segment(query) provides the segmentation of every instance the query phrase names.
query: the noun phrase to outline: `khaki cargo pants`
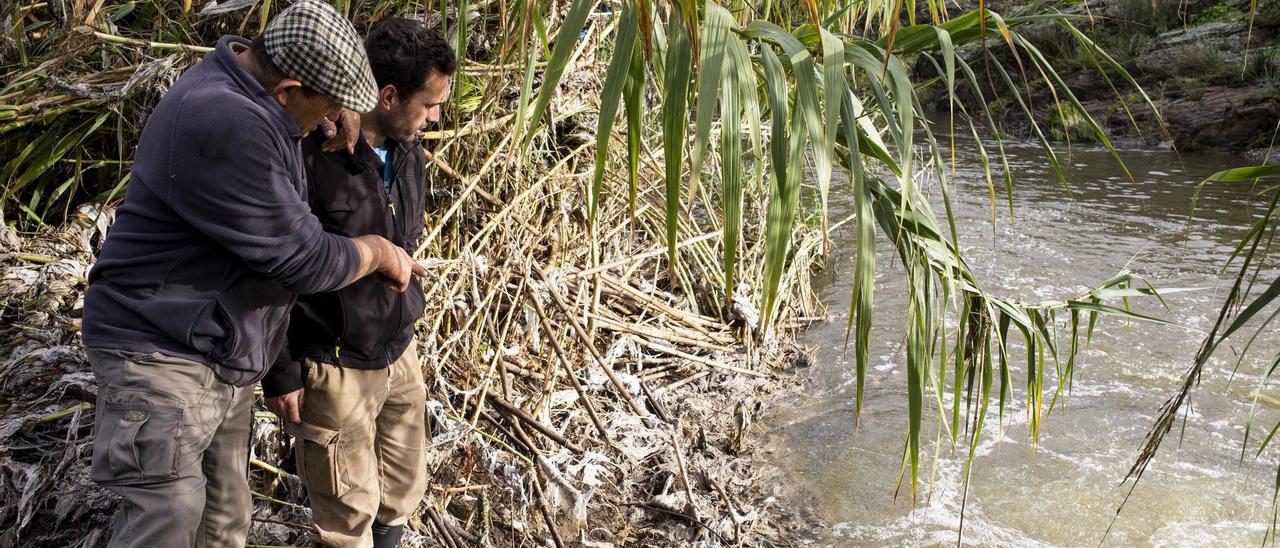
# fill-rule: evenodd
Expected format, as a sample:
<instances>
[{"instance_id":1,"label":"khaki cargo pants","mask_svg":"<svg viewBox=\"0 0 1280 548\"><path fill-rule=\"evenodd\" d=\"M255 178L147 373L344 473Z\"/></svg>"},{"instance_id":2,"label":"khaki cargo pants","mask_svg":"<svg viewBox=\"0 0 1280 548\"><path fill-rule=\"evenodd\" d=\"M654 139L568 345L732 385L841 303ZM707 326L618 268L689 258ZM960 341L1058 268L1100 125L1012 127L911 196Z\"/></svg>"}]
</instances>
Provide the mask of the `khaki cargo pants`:
<instances>
[{"instance_id":1,"label":"khaki cargo pants","mask_svg":"<svg viewBox=\"0 0 1280 548\"><path fill-rule=\"evenodd\" d=\"M286 429L297 438L294 449L299 476L306 487L322 546L367 547L372 545L371 526L375 522L385 525L403 525L416 509L426 489L425 451L426 435L425 412L425 385L414 343L385 369L367 370L340 367L311 360L305 361L305 391L300 424L286 423Z\"/></svg>"},{"instance_id":2,"label":"khaki cargo pants","mask_svg":"<svg viewBox=\"0 0 1280 548\"><path fill-rule=\"evenodd\" d=\"M246 476L253 398L252 387L237 387L218 381L209 367L197 362L161 354L89 349L88 356L98 387L90 479L124 498L114 523L110 547L244 547L250 522L251 500Z\"/></svg>"}]
</instances>

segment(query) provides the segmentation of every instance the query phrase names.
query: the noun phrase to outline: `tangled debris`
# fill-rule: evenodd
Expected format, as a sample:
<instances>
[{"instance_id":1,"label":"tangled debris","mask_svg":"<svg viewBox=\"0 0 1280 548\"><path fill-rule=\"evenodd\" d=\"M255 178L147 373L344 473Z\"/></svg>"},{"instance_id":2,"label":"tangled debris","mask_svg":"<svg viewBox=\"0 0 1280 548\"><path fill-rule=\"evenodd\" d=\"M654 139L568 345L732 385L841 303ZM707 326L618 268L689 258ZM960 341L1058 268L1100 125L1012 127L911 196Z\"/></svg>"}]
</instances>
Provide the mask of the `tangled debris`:
<instances>
[{"instance_id":1,"label":"tangled debris","mask_svg":"<svg viewBox=\"0 0 1280 548\"><path fill-rule=\"evenodd\" d=\"M501 259L492 267L481 255L437 265L457 267L454 278L473 282L447 300L437 314L461 325L449 338L425 334L420 340L433 398L429 407L431 488L406 538L411 546L539 544L542 539L594 546L639 543L733 545L794 535L773 505L771 485L758 481L751 426L763 398L787 382L770 371L789 353L736 347L736 327L681 308L679 299L654 287L625 281L603 270L600 307L590 307L591 290L584 270ZM23 238L6 228L0 235L0 291L4 324L0 338L0 545L98 546L108 537L115 499L88 481L95 387L78 338L81 295L94 250L112 219L112 210L85 205L63 226ZM303 490L286 462L278 420L259 407L253 439L252 482L256 500L251 542L286 546L303 542L310 528ZM485 348L483 333L508 343Z\"/></svg>"},{"instance_id":2,"label":"tangled debris","mask_svg":"<svg viewBox=\"0 0 1280 548\"><path fill-rule=\"evenodd\" d=\"M0 525L0 546L39 545L96 546L106 541L113 502L109 493L89 483L88 465L96 388L79 340L79 321L74 311L80 310L85 279L92 260L91 251L111 220L111 211L84 205L62 228L41 233L37 239L23 239L7 227L0 226L0 355Z\"/></svg>"},{"instance_id":3,"label":"tangled debris","mask_svg":"<svg viewBox=\"0 0 1280 548\"><path fill-rule=\"evenodd\" d=\"M818 314L807 280L822 246L817 231L798 222L775 329L760 326L760 279L768 192L745 193L738 285L725 299L720 231L706 204L716 200L712 184L680 221L679 264L667 265L662 184L642 184L632 203L606 195L591 228L584 209L593 166L595 114L609 24L591 24L583 34L544 123L532 125L522 141L513 135L524 71L519 64L464 63L452 117L443 130L423 134L429 161L426 236L416 255L431 272L424 282L427 309L418 327L418 343L428 384L431 484L403 539L407 546L538 545L756 545L797 540L799 525L774 482L764 478L753 425L770 395L792 382L784 372L805 357L791 341L799 320ZM59 221L22 234L0 221L0 546L100 546L109 538L116 498L87 480L96 388L79 339L79 318L88 270L113 217L111 207L85 204ZM92 204L117 202L128 178L110 179L129 157L110 143L131 143L156 98L197 55L189 47L87 31L81 21L105 21L103 13L75 1L76 13L65 16L59 56L15 74L20 85L0 99L18 106L0 113L0 135L36 138L57 128L77 128L84 142L121 158L83 168L106 183ZM303 545L313 528L279 420L258 403L251 449L250 481L255 500L250 542L259 545ZM495 27L472 35L467 55L483 58L507 45L491 42L500 30L494 3L476 23ZM194 24L206 41L236 29L215 18ZM642 181L661 181L659 151L639 169ZM713 181L718 162L706 161L703 176ZM96 123L116 111L129 123ZM114 124L110 139L84 138Z\"/></svg>"}]
</instances>

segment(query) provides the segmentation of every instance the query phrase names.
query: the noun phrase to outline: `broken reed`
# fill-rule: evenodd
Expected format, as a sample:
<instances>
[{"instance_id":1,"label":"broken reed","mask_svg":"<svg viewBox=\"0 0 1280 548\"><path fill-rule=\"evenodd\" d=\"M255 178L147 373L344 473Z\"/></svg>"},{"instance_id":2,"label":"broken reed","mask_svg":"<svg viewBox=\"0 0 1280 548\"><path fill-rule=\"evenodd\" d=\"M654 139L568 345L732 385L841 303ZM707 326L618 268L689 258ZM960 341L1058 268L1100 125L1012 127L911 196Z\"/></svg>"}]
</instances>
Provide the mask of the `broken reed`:
<instances>
[{"instance_id":1,"label":"broken reed","mask_svg":"<svg viewBox=\"0 0 1280 548\"><path fill-rule=\"evenodd\" d=\"M492 481L490 490L514 489L456 462L458 468L478 475L446 483L424 503L421 528L447 544L463 545L497 530L535 543L564 536L563 516L549 501L552 493L573 490L546 459L562 448L574 454L607 450L632 433L615 425L638 417L646 429L664 433L685 416L670 395L725 376L768 377L787 345L758 345L762 334L750 292L733 314L723 308L722 290L713 285L720 270L720 230L682 219L679 264L669 268L662 243L667 227L660 187L647 186L635 192L635 207L617 198L602 203L589 230L583 210L592 168L591 102L601 83L585 70L555 94L521 90L527 70L544 66L535 37L525 46L500 49L467 48L486 62L467 61L456 82L445 128L423 136L432 164L425 240L418 254L436 265L424 285L428 304L419 337L433 400L441 402L443 419L465 426L489 444L481 452L514 455L533 491L512 493L507 505L493 501L490 515L459 510L455 499L469 493L469 481ZM148 108L198 52L173 40L232 32L233 20L192 21L154 5L137 4L134 15L116 12L121 6L105 4L97 17L117 23L111 31L85 32L82 24L60 32L54 24L26 31L48 49L28 48L26 60L4 66L5 133L4 198L19 225L43 235L82 215L71 210L78 201L117 201L127 183L132 150ZM255 440L256 467L268 480L255 479L255 496L279 515L262 519L278 525L297 524L298 499L284 480L270 440ZM821 240L811 232L798 239L796 268L784 279L797 297L790 300L803 316L816 316L807 286L808 267ZM579 66L595 59L614 25L593 25L570 51L564 63ZM759 235L767 206L763 199L746 201L746 230ZM154 17L182 30L147 33L119 26ZM764 250L758 242L741 253L744 268L758 271ZM39 425L81 415L83 404L37 419ZM610 529L626 530L625 521L593 507ZM75 294L62 295L64 305L52 308L73 317ZM645 467L676 458L683 468L696 466L692 455L665 457ZM661 175L652 164L635 169L640 178L657 179ZM491 27L505 22L493 6L482 21ZM534 508L542 517L522 526L520 512ZM275 420L263 413L259 431L270 432ZM91 261L92 247L78 250L76 260ZM517 140L510 128L521 117L525 122ZM552 16L530 4L529 17ZM577 396L571 403L557 399L567 389ZM534 29L534 23L517 19L511 26ZM74 319L62 318L68 333L74 333ZM545 116L528 116L533 107L545 109ZM531 54L536 59L527 67L518 61ZM616 149L609 161L625 162ZM25 11L39 17L44 7ZM22 330L5 333L21 340Z\"/></svg>"},{"instance_id":2,"label":"broken reed","mask_svg":"<svg viewBox=\"0 0 1280 548\"><path fill-rule=\"evenodd\" d=\"M944 88L949 112L948 135L960 129L994 136L994 147L978 138L995 223L999 182L1012 214L1013 188L1000 131L987 107L987 96L1008 95L1023 110L1051 168L1064 180L1063 168L1037 121L1043 113L1020 99L1029 78L1041 78L1059 90L1050 109L1085 111L1062 77L1019 28L1034 24L1060 25L1082 46L1094 68L1147 99L1128 72L1072 23L1079 18L1038 3L1005 15L985 8L956 14L929 0L927 21L893 0L875 0L841 8L815 2L624 1L617 4L575 0L556 4L524 1L444 3L426 19L452 37L464 61L444 123L461 131L436 133L427 145L457 181L438 188L444 214L428 217L424 254L453 261L428 289L428 302L441 305L469 295L469 315L433 310L426 320L426 335L456 342L479 334L501 344L507 332L490 333L480 304L506 301L505 319L523 302L492 291L535 291L553 280L530 275L532 264L584 270L665 242L665 254L629 266L621 280L644 295L658 288L670 294L668 306L733 326L746 348L771 343L770 330L796 311L808 312L806 273L830 248L829 194L842 191L852 195L855 261L848 326L854 349L859 411L869 355L877 238L892 243L913 291L906 335L909 410L902 476L915 495L925 406L934 406L952 441L976 445L993 402L1002 410L1010 391L990 381L1011 377L1010 326L1030 350L1025 365L1033 435L1043 408L1046 364L1068 383L1081 342L1100 314L1148 320L1103 300L1151 295L1142 279L1124 272L1087 294L1044 303L1013 302L987 293L961 256L944 159L948 147L925 121L917 88ZM73 0L64 14L31 4L17 9L18 59L3 69L16 77L0 91L10 107L102 92L117 110L102 112L73 101L5 134L5 205L13 203L30 225L56 215L58 204L116 197L127 180L126 162L146 105L130 103L158 92L193 56L178 44L209 44L217 35L260 28L272 5L207 18L155 2L111 4ZM595 348L602 289L602 272L576 280L585 334L573 330L580 343ZM452 276L479 257L500 257L504 285L466 292ZM337 3L362 28L384 16L412 13L416 3L343 1ZM78 87L74 76L120 70L116 79ZM1085 124L1103 146L1112 147L1102 127L1085 113ZM801 197L816 194L816 206L801 214ZM156 66L155 51L170 52L168 66ZM949 388L954 394L949 414L940 395ZM489 356L486 373L505 362ZM977 98L969 104L959 99L962 89ZM1060 328L1072 344L1058 347ZM51 86L77 91L50 95ZM556 379L548 376L543 400Z\"/></svg>"}]
</instances>

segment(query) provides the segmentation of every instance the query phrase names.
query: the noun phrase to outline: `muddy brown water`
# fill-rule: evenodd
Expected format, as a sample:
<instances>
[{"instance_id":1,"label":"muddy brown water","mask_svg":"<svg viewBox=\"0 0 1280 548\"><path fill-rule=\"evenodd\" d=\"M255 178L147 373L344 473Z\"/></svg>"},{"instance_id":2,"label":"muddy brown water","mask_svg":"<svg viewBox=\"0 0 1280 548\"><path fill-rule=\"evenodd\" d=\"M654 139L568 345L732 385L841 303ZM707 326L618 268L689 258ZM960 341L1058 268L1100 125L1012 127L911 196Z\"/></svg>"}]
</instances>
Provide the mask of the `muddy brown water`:
<instances>
[{"instance_id":1,"label":"muddy brown water","mask_svg":"<svg viewBox=\"0 0 1280 548\"><path fill-rule=\"evenodd\" d=\"M972 143L961 143L953 184L962 250L987 291L1034 301L1077 297L1126 266L1160 287L1205 287L1204 291L1167 295L1170 312L1149 301L1135 303L1137 310L1178 322L1185 328L1103 319L1078 368L1067 404L1045 419L1037 448L1028 434L1024 364L1015 362L1012 393L1000 432L992 415L979 448L965 510L963 541L967 545L1040 546L1098 546L1129 486L1120 484L1161 404L1173 392L1215 315L1228 281L1217 273L1264 204L1247 184L1215 184L1207 188L1189 225L1186 217L1195 185L1214 171L1248 164L1237 156L1122 150L1132 181L1105 149L1077 146L1059 151L1067 168L1069 197L1035 145L1006 145L1014 177L1015 224L1001 202L994 233L986 187ZM803 340L818 352L814 366L799 372L808 388L779 405L768 423L772 459L793 485L810 497L826 524L812 533L830 546L955 545L959 528L966 445L935 444L938 422L929 419L924 435L921 486L913 504L908 487L894 500L907 422L903 340L906 303L904 274L880 234L875 293L876 312L865 402L859 429L854 431L853 361L843 348L853 259L846 246L834 245L833 265L815 282L834 320L811 327ZM1265 358L1280 349L1280 335L1273 327L1261 337L1232 380L1231 372L1247 335L1216 356L1203 376L1180 443L1174 430L1105 541L1110 546L1258 545L1270 524L1280 446L1253 456L1256 441L1280 418L1280 385L1263 391L1248 454L1241 462L1241 446L1253 393L1262 377ZM852 210L846 193L834 192L833 219L842 219ZM852 240L846 228L835 235L836 242ZM1268 284L1276 272L1263 271Z\"/></svg>"}]
</instances>

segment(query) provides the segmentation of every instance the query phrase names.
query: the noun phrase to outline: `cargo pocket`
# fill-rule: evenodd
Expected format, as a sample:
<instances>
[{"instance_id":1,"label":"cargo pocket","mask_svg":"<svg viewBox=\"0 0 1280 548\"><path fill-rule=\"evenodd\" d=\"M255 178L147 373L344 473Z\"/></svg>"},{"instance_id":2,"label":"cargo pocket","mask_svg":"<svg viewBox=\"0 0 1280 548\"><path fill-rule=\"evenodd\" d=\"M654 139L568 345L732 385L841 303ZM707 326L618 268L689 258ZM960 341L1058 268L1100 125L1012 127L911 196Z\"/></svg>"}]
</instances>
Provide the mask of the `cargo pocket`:
<instances>
[{"instance_id":1,"label":"cargo pocket","mask_svg":"<svg viewBox=\"0 0 1280 548\"><path fill-rule=\"evenodd\" d=\"M183 408L140 399L151 395L120 392L100 410L100 420L91 462L91 479L102 485L124 485L172 480L178 477L177 459L183 413Z\"/></svg>"},{"instance_id":2,"label":"cargo pocket","mask_svg":"<svg viewBox=\"0 0 1280 548\"><path fill-rule=\"evenodd\" d=\"M296 462L299 476L311 496L341 497L349 488L345 481L342 458L338 445L340 434L338 430L313 425L305 423L287 423L287 430L298 439L295 446Z\"/></svg>"}]
</instances>

